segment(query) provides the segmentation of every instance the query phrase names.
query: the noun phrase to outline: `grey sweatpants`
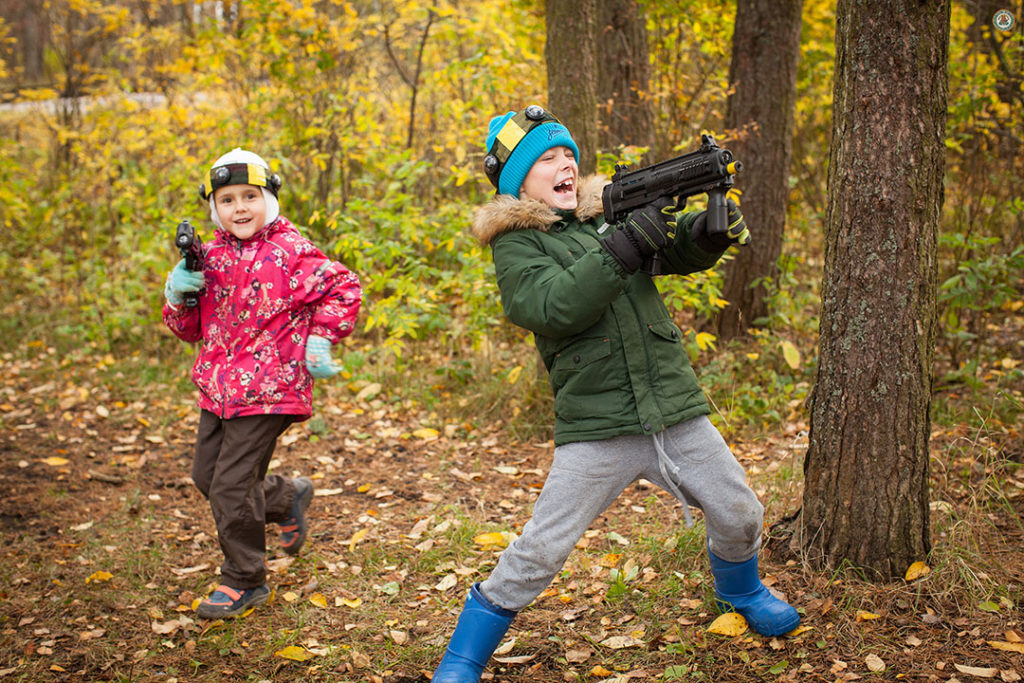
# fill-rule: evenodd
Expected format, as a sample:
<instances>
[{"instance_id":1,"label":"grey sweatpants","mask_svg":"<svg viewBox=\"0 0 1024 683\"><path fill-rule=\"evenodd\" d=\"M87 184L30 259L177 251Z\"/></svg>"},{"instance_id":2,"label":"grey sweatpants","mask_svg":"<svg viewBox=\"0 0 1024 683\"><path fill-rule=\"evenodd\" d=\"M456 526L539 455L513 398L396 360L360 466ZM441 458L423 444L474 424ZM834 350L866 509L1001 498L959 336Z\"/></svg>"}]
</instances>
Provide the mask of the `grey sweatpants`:
<instances>
[{"instance_id":1,"label":"grey sweatpants","mask_svg":"<svg viewBox=\"0 0 1024 683\"><path fill-rule=\"evenodd\" d=\"M745 473L710 420L703 416L671 427L657 435L622 436L600 441L570 443L555 448L552 467L521 535L501 554L497 566L479 588L488 600L506 609L518 612L532 602L561 569L570 552L591 523L633 482L643 477L677 496L682 493L684 507L689 504L702 510L711 550L719 557L731 562L745 561L757 553L761 542L763 507L745 481Z\"/></svg>"}]
</instances>

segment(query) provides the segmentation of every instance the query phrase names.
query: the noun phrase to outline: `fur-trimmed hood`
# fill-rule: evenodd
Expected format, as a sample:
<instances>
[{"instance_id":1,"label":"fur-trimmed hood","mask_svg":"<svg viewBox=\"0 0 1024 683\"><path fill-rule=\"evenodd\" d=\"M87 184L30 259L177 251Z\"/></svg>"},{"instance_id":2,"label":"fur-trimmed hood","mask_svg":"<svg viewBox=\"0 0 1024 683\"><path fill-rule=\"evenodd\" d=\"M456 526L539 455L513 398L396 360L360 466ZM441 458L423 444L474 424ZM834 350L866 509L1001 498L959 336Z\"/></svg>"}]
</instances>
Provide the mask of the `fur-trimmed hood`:
<instances>
[{"instance_id":1,"label":"fur-trimmed hood","mask_svg":"<svg viewBox=\"0 0 1024 683\"><path fill-rule=\"evenodd\" d=\"M542 202L532 199L519 199L509 195L499 195L487 204L474 212L471 231L482 245L488 245L497 236L507 231L530 229L546 230L561 219L557 212ZM581 179L577 191L578 205L574 215L582 222L603 214L602 193L603 189L610 181L602 175L592 175Z\"/></svg>"}]
</instances>

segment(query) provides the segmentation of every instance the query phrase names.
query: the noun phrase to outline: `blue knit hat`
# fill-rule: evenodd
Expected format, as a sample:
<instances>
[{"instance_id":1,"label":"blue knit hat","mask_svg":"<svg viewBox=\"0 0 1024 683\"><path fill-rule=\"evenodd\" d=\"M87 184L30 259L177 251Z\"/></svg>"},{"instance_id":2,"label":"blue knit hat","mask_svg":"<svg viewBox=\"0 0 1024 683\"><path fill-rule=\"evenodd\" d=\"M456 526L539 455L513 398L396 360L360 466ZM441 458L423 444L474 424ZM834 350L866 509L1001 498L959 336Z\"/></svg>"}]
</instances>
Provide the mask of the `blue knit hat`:
<instances>
[{"instance_id":1,"label":"blue knit hat","mask_svg":"<svg viewBox=\"0 0 1024 683\"><path fill-rule=\"evenodd\" d=\"M553 116L537 105L530 105L521 112L510 111L504 115L495 117L490 122L486 145L485 171L499 193L519 197L520 188L533 165L544 152L553 147L564 146L572 150L579 164L579 150L568 129Z\"/></svg>"}]
</instances>

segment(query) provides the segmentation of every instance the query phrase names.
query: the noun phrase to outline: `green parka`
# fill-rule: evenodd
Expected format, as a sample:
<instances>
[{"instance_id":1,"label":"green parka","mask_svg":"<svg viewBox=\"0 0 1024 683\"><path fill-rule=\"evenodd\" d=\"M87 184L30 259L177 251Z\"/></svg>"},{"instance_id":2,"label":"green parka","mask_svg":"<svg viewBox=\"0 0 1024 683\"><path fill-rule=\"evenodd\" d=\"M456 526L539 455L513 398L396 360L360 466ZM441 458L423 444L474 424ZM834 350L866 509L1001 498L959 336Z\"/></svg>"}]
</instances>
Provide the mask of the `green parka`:
<instances>
[{"instance_id":1,"label":"green parka","mask_svg":"<svg viewBox=\"0 0 1024 683\"><path fill-rule=\"evenodd\" d=\"M604 439L625 434L651 434L710 411L684 349L681 335L651 277L641 271L629 276L597 241L613 227L604 225L600 191L608 181L598 175L581 180L578 191L579 204L575 212L554 210L539 201L500 195L474 214L472 231L482 244L490 244L504 312L512 322L532 332L548 373L554 396L555 419L555 444ZM676 241L661 252L662 273L688 274L712 267L723 254L705 252L691 241L688 233L698 213L679 213Z\"/></svg>"}]
</instances>

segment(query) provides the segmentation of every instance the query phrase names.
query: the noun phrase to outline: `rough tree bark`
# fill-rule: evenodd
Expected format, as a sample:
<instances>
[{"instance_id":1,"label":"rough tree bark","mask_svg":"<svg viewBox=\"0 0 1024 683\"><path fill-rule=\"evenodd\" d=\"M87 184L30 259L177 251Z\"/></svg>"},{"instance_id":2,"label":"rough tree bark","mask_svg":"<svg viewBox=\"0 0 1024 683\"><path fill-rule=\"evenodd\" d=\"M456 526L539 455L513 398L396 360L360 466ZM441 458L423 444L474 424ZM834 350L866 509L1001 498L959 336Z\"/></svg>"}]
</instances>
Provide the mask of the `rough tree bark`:
<instances>
[{"instance_id":1,"label":"rough tree bark","mask_svg":"<svg viewBox=\"0 0 1024 683\"><path fill-rule=\"evenodd\" d=\"M599 148L597 106L597 38L597 0L546 0L546 34L545 55L548 77L548 90L549 108L569 129L580 150L580 175L592 173L596 167L596 153Z\"/></svg>"},{"instance_id":2,"label":"rough tree bark","mask_svg":"<svg viewBox=\"0 0 1024 683\"><path fill-rule=\"evenodd\" d=\"M597 26L599 51L597 60L598 74L597 97L600 123L599 142L602 150L611 151L623 144L649 148L648 156L657 160L658 150L654 149L653 118L649 96L650 66L645 13L635 0L599 0Z\"/></svg>"},{"instance_id":3,"label":"rough tree bark","mask_svg":"<svg viewBox=\"0 0 1024 683\"><path fill-rule=\"evenodd\" d=\"M950 0L839 0L837 18L832 144L829 168L825 266L822 294L819 370L811 401L811 428L799 538L809 561L820 566L850 562L885 580L901 576L908 566L929 552L928 456L931 367L935 322L937 227L942 207Z\"/></svg>"},{"instance_id":4,"label":"rough tree bark","mask_svg":"<svg viewBox=\"0 0 1024 683\"><path fill-rule=\"evenodd\" d=\"M758 319L766 315L765 288L759 284L766 278L777 276L777 262L781 252L787 206L789 169L792 156L792 136L800 39L802 0L738 0L733 39L730 82L734 89L728 100L726 127L740 131L739 138L727 145L745 165L736 185L742 190L741 205L754 239L751 248L738 250L726 270L722 297L731 302L716 319L717 335L724 340L740 336Z\"/></svg>"}]
</instances>

